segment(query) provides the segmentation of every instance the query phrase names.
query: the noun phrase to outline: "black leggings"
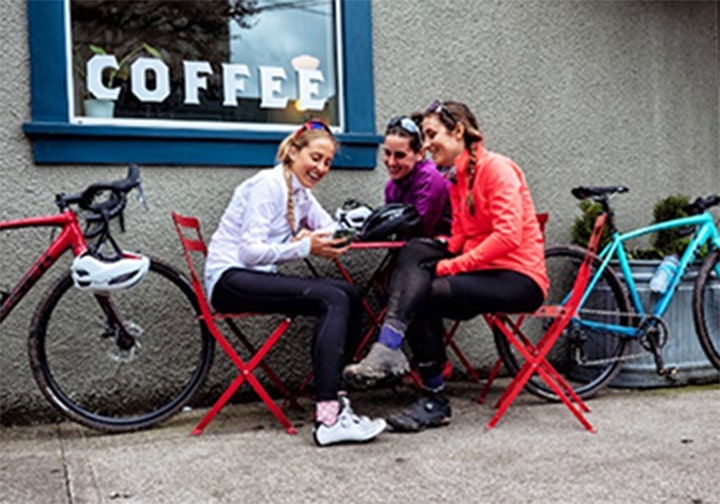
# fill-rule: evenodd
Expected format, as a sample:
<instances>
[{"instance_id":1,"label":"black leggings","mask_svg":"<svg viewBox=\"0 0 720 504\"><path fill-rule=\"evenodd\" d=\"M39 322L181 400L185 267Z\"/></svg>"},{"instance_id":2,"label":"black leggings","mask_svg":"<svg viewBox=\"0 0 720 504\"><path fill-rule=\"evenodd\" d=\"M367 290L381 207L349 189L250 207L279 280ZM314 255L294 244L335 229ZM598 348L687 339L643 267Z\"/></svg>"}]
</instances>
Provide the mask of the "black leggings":
<instances>
[{"instance_id":1,"label":"black leggings","mask_svg":"<svg viewBox=\"0 0 720 504\"><path fill-rule=\"evenodd\" d=\"M390 296L385 321L398 328L406 328L406 337L423 378L435 377L440 374L446 360L442 319L468 320L482 313L504 312L509 313L532 312L543 303L543 293L539 286L527 276L510 270L484 270L450 276L437 277L434 273L437 260L452 257L435 239L417 239L409 242L400 252L390 284Z\"/></svg>"},{"instance_id":2,"label":"black leggings","mask_svg":"<svg viewBox=\"0 0 720 504\"><path fill-rule=\"evenodd\" d=\"M290 315L310 315L319 317L312 346L312 359L317 401L334 400L343 387L341 373L343 365L348 362L358 338L362 311L360 294L358 290L346 282L332 279L295 277L235 268L231 268L223 274L213 289L211 300L214 309L224 313L254 312L259 313L278 313Z\"/></svg>"}]
</instances>

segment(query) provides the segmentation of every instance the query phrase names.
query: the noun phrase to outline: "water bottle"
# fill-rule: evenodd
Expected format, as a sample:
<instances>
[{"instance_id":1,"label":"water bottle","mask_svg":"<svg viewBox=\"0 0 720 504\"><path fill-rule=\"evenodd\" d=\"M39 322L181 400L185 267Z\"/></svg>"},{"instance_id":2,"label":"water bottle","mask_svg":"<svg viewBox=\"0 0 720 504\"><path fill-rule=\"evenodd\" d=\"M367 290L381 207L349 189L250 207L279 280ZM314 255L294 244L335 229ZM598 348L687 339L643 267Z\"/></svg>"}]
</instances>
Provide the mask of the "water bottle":
<instances>
[{"instance_id":1,"label":"water bottle","mask_svg":"<svg viewBox=\"0 0 720 504\"><path fill-rule=\"evenodd\" d=\"M670 282L677 270L679 263L678 256L673 254L665 257L655 272L650 282L650 288L652 292L659 294L664 294L667 290Z\"/></svg>"}]
</instances>

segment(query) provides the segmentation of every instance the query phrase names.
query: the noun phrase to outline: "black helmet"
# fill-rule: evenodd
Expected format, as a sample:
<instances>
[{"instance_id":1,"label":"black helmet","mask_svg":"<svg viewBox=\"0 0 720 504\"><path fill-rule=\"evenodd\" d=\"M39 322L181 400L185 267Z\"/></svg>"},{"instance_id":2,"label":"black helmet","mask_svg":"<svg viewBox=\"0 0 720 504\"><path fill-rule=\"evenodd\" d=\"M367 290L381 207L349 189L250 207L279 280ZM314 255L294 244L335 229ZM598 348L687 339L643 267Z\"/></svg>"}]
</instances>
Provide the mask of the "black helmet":
<instances>
[{"instance_id":1,"label":"black helmet","mask_svg":"<svg viewBox=\"0 0 720 504\"><path fill-rule=\"evenodd\" d=\"M420 221L420 217L413 205L404 205L400 203L391 203L380 207L373 211L371 215L367 218L363 226L355 238L361 241L381 241L405 239L413 235L413 233Z\"/></svg>"}]
</instances>

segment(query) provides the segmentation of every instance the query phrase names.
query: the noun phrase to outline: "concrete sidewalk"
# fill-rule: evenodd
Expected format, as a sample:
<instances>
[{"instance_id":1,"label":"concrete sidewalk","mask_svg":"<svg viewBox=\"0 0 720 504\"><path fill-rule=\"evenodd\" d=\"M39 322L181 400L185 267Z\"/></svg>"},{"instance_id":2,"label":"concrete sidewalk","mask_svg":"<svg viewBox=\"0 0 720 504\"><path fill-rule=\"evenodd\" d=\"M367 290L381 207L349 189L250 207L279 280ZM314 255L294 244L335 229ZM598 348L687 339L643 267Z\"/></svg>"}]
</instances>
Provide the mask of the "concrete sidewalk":
<instances>
[{"instance_id":1,"label":"concrete sidewalk","mask_svg":"<svg viewBox=\"0 0 720 504\"><path fill-rule=\"evenodd\" d=\"M291 414L300 434L288 436L261 403L227 406L199 437L189 433L205 411L188 411L153 429L132 434L104 435L70 423L1 429L0 502L7 503L387 503L421 503L446 501L456 503L663 503L708 504L720 503L720 385L642 391L605 390L588 404L593 411L588 417L598 433L588 434L562 404L550 404L523 393L494 430L484 429L494 409L474 403L479 387L463 383L450 382L454 418L450 426L417 434L385 433L370 444L315 448L310 433L310 402L306 414ZM354 408L361 414L383 415L406 405L413 392L403 387L354 394ZM507 382L498 381L489 398L495 400Z\"/></svg>"}]
</instances>

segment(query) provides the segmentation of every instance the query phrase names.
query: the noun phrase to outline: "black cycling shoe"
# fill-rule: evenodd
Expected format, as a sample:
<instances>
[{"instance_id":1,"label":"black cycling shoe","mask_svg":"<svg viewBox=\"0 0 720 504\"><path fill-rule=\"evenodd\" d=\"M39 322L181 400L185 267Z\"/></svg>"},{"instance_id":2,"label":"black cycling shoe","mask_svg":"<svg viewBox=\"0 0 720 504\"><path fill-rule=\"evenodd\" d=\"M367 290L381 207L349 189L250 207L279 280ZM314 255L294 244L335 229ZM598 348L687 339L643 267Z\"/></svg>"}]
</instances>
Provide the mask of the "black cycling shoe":
<instances>
[{"instance_id":1,"label":"black cycling shoe","mask_svg":"<svg viewBox=\"0 0 720 504\"><path fill-rule=\"evenodd\" d=\"M422 397L416 401L407 409L399 413L394 414L386 419L388 424L392 427L394 431L403 432L417 432L430 427L437 427L449 424L451 415L451 410L448 399L441 395L434 394Z\"/></svg>"}]
</instances>

